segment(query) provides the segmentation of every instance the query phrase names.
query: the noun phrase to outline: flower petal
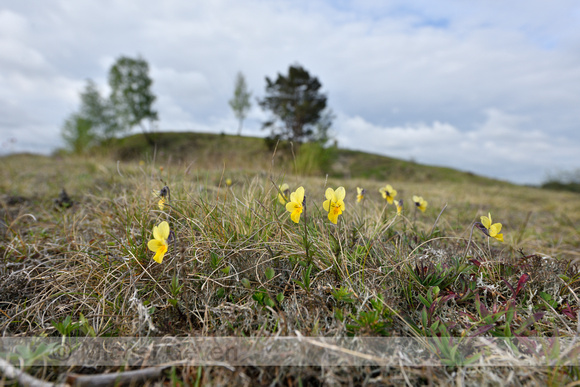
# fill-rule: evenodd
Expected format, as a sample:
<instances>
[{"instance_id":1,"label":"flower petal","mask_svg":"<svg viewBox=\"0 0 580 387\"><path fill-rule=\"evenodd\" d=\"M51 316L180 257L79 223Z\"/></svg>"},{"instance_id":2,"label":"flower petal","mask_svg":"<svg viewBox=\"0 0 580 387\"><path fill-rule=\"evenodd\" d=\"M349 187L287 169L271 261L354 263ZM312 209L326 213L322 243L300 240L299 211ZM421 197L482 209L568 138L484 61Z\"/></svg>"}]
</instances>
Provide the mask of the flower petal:
<instances>
[{"instance_id":1,"label":"flower petal","mask_svg":"<svg viewBox=\"0 0 580 387\"><path fill-rule=\"evenodd\" d=\"M167 247L166 245L162 245L157 251L154 257L153 258L156 262L161 264L165 254L167 251Z\"/></svg>"},{"instance_id":2,"label":"flower petal","mask_svg":"<svg viewBox=\"0 0 580 387\"><path fill-rule=\"evenodd\" d=\"M500 223L496 223L492 225L491 225L489 229L490 233L490 236L494 237L497 235L498 235L502 228L502 224Z\"/></svg>"},{"instance_id":3,"label":"flower petal","mask_svg":"<svg viewBox=\"0 0 580 387\"><path fill-rule=\"evenodd\" d=\"M287 211L292 213L297 207L301 207L301 205L300 205L293 200L285 204L287 205L285 206ZM294 195L294 193L291 194ZM294 197L291 198L294 199Z\"/></svg>"},{"instance_id":4,"label":"flower petal","mask_svg":"<svg viewBox=\"0 0 580 387\"><path fill-rule=\"evenodd\" d=\"M330 210L330 204L331 200L330 199L323 202L323 207L325 211L329 212Z\"/></svg>"},{"instance_id":5,"label":"flower petal","mask_svg":"<svg viewBox=\"0 0 580 387\"><path fill-rule=\"evenodd\" d=\"M489 229L491 225L491 219L485 216L481 216L481 222L486 229Z\"/></svg>"},{"instance_id":6,"label":"flower petal","mask_svg":"<svg viewBox=\"0 0 580 387\"><path fill-rule=\"evenodd\" d=\"M162 241L155 239L148 241L148 247L151 251L156 252L158 251L161 246L164 246L164 244Z\"/></svg>"},{"instance_id":7,"label":"flower petal","mask_svg":"<svg viewBox=\"0 0 580 387\"><path fill-rule=\"evenodd\" d=\"M335 193L333 189L329 187L325 192L325 198L329 200L333 201L337 200L335 198Z\"/></svg>"},{"instance_id":8,"label":"flower petal","mask_svg":"<svg viewBox=\"0 0 580 387\"><path fill-rule=\"evenodd\" d=\"M342 201L344 200L346 193L345 188L341 186L337 188L337 189L335 192L335 197L337 202Z\"/></svg>"},{"instance_id":9,"label":"flower petal","mask_svg":"<svg viewBox=\"0 0 580 387\"><path fill-rule=\"evenodd\" d=\"M153 231L153 235L155 239L165 241L169 236L170 231L168 223L166 221L162 221L158 226L154 227Z\"/></svg>"},{"instance_id":10,"label":"flower petal","mask_svg":"<svg viewBox=\"0 0 580 387\"><path fill-rule=\"evenodd\" d=\"M294 198L297 203L301 205L303 205L302 204L304 200L305 191L303 187L299 187L295 192L295 194Z\"/></svg>"},{"instance_id":11,"label":"flower petal","mask_svg":"<svg viewBox=\"0 0 580 387\"><path fill-rule=\"evenodd\" d=\"M334 211L330 211L328 214L328 218L333 224L337 224L338 214Z\"/></svg>"},{"instance_id":12,"label":"flower petal","mask_svg":"<svg viewBox=\"0 0 580 387\"><path fill-rule=\"evenodd\" d=\"M295 223L299 223L301 212L302 214L302 207L296 207L294 211L291 214L291 220L295 222Z\"/></svg>"}]
</instances>

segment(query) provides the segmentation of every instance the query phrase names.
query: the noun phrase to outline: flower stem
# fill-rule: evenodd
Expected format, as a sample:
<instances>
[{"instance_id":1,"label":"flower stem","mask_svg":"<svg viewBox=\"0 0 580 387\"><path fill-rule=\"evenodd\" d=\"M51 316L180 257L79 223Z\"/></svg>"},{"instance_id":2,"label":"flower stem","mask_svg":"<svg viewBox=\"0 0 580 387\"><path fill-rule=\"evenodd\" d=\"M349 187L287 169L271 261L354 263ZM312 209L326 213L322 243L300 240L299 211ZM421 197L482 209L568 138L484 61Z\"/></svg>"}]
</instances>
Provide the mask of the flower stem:
<instances>
[{"instance_id":1,"label":"flower stem","mask_svg":"<svg viewBox=\"0 0 580 387\"><path fill-rule=\"evenodd\" d=\"M306 214L306 207L304 207L304 226L303 243L305 250L305 254L307 266L311 264L311 258L309 252L308 230L307 226L307 222L308 218Z\"/></svg>"},{"instance_id":2,"label":"flower stem","mask_svg":"<svg viewBox=\"0 0 580 387\"><path fill-rule=\"evenodd\" d=\"M476 224L476 222L475 221L472 225L468 242L463 258L464 262L465 261L472 238L473 230Z\"/></svg>"}]
</instances>

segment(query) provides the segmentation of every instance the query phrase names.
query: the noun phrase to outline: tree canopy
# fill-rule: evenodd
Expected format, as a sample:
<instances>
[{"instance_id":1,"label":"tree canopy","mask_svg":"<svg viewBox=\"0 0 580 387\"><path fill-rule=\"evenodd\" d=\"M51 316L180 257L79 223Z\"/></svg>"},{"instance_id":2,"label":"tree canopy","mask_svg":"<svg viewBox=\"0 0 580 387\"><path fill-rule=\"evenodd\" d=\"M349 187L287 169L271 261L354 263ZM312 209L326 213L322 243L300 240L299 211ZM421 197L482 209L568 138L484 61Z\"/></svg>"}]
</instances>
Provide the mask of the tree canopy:
<instances>
[{"instance_id":1,"label":"tree canopy","mask_svg":"<svg viewBox=\"0 0 580 387\"><path fill-rule=\"evenodd\" d=\"M69 149L77 153L83 152L86 148L99 141L109 140L117 135L130 131L134 126L139 125L149 143L154 143L150 132L153 123L158 119L157 112L153 110L152 105L156 98L151 90L152 81L148 74L149 67L146 61L141 58L134 59L121 56L109 70L109 84L112 92L108 98L103 98L94 82L89 79L84 89L80 94L81 104L79 111L72 114L66 119L62 129L62 136ZM143 124L145 120L149 120L149 129Z\"/></svg>"},{"instance_id":2,"label":"tree canopy","mask_svg":"<svg viewBox=\"0 0 580 387\"><path fill-rule=\"evenodd\" d=\"M115 136L119 129L118 123L114 114L110 101L102 97L97 87L93 81L89 79L86 84L84 90L80 92L81 105L79 111L71 114L65 121L62 130L62 136L68 148L75 153L81 153L89 147L100 141L109 139Z\"/></svg>"},{"instance_id":3,"label":"tree canopy","mask_svg":"<svg viewBox=\"0 0 580 387\"><path fill-rule=\"evenodd\" d=\"M158 116L157 111L153 110L152 105L156 98L150 89L153 82L149 75L149 68L148 64L144 59L140 58L135 59L127 57L120 57L112 67L109 72L109 83L111 90L110 100L122 130L128 131L137 125L141 126L144 134L150 143L152 141L148 132L151 131L151 125L158 120ZM149 120L149 128L144 126L144 120Z\"/></svg>"},{"instance_id":4,"label":"tree canopy","mask_svg":"<svg viewBox=\"0 0 580 387\"><path fill-rule=\"evenodd\" d=\"M239 122L238 131L238 135L242 134L241 133L243 122L246 117L248 112L251 107L250 96L251 98L251 92L248 91L245 79L242 73L240 71L236 77L234 94L233 98L228 102Z\"/></svg>"},{"instance_id":5,"label":"tree canopy","mask_svg":"<svg viewBox=\"0 0 580 387\"><path fill-rule=\"evenodd\" d=\"M316 77L310 75L308 71L299 65L290 66L286 76L279 74L275 82L266 76L266 97L258 102L262 108L271 112L273 117L263 124L263 129L271 129L270 140L289 140L299 144L306 141L313 141L325 138L332 119L332 113L325 111L327 104L327 96L320 91L322 85Z\"/></svg>"}]
</instances>

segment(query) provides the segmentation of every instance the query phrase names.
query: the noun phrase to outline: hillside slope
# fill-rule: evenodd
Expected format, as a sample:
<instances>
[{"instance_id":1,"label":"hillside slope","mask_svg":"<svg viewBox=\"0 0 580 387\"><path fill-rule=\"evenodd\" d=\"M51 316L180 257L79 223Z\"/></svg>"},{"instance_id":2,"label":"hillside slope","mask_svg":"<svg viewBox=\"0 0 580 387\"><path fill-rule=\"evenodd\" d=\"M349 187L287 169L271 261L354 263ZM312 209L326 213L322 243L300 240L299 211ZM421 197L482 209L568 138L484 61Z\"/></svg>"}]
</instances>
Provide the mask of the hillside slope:
<instances>
[{"instance_id":1,"label":"hillside slope","mask_svg":"<svg viewBox=\"0 0 580 387\"><path fill-rule=\"evenodd\" d=\"M156 159L161 161L191 164L198 168L220 168L254 170L268 170L273 166L278 172L303 174L314 176L326 176L341 178L365 178L383 181L387 180L440 181L468 182L484 184L492 182L496 184L510 184L450 168L430 166L374 154L332 147L324 150L310 144L304 145L300 150L293 148L288 144L279 144L275 150L269 148L263 138L219 134L184 132L162 132L156 134L156 147L149 145L140 133L116 140L105 147L101 147L100 152L106 152L109 156L123 161Z\"/></svg>"}]
</instances>

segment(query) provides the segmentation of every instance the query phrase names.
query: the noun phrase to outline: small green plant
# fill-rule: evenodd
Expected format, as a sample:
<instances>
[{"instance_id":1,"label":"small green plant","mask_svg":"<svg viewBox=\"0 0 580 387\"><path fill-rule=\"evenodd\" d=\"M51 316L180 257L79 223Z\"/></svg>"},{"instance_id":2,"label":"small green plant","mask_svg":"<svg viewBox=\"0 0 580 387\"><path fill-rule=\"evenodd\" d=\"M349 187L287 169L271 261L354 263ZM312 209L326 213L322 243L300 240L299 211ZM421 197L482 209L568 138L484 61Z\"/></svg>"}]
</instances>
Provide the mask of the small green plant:
<instances>
[{"instance_id":1,"label":"small green plant","mask_svg":"<svg viewBox=\"0 0 580 387\"><path fill-rule=\"evenodd\" d=\"M211 251L210 254L210 267L211 265L212 269L217 270L220 266L223 259L223 257L221 257L217 254L215 252Z\"/></svg>"},{"instance_id":2,"label":"small green plant","mask_svg":"<svg viewBox=\"0 0 580 387\"><path fill-rule=\"evenodd\" d=\"M268 267L265 271L265 275L268 281L272 280L273 279L275 275L275 270L270 267Z\"/></svg>"},{"instance_id":3,"label":"small green plant","mask_svg":"<svg viewBox=\"0 0 580 387\"><path fill-rule=\"evenodd\" d=\"M81 324L80 322L72 322L72 319L70 315L66 317L65 318L65 319L60 322L51 322L51 323L60 334L64 337L69 337L73 334L72 333L76 331L80 328Z\"/></svg>"},{"instance_id":4,"label":"small green plant","mask_svg":"<svg viewBox=\"0 0 580 387\"><path fill-rule=\"evenodd\" d=\"M252 297L259 305L266 306L273 308L276 306L276 302L270 297L267 291L263 289L258 289L252 296Z\"/></svg>"},{"instance_id":5,"label":"small green plant","mask_svg":"<svg viewBox=\"0 0 580 387\"><path fill-rule=\"evenodd\" d=\"M473 349L467 344L467 339L464 337L452 337L448 331L446 325L437 320L430 329L430 337L429 341L434 346L434 351L438 356L442 364L453 367L465 366L475 363L484 353L480 351L474 353L470 353L467 357L465 352Z\"/></svg>"},{"instance_id":6,"label":"small green plant","mask_svg":"<svg viewBox=\"0 0 580 387\"><path fill-rule=\"evenodd\" d=\"M337 302L350 303L352 303L356 300L353 298L354 294L345 287L341 286L340 288L333 291L332 294L333 296Z\"/></svg>"},{"instance_id":7,"label":"small green plant","mask_svg":"<svg viewBox=\"0 0 580 387\"><path fill-rule=\"evenodd\" d=\"M93 337L93 338L97 336L95 331L93 327L90 324L87 318L81 313L80 312L79 321L79 326L81 330L86 336Z\"/></svg>"},{"instance_id":8,"label":"small green plant","mask_svg":"<svg viewBox=\"0 0 580 387\"><path fill-rule=\"evenodd\" d=\"M384 301L382 295L380 295L369 301L370 305L370 310L365 311L361 311L355 316L351 314L349 316L354 321L350 324L346 324L347 334L351 336L356 335L373 335L388 336L393 322L391 311L385 307Z\"/></svg>"},{"instance_id":9,"label":"small green plant","mask_svg":"<svg viewBox=\"0 0 580 387\"><path fill-rule=\"evenodd\" d=\"M23 370L25 371L32 366L36 366L50 364L53 360L52 356L59 350L61 344L54 342L51 343L41 342L35 346L34 344L20 345L15 346L12 351L7 353L5 352L0 353L0 358L6 359L9 362L21 365Z\"/></svg>"},{"instance_id":10,"label":"small green plant","mask_svg":"<svg viewBox=\"0 0 580 387\"><path fill-rule=\"evenodd\" d=\"M311 288L311 273L313 266L309 265L306 269L302 271L302 281L295 279L294 280L304 291L309 292L310 292Z\"/></svg>"},{"instance_id":11,"label":"small green plant","mask_svg":"<svg viewBox=\"0 0 580 387\"><path fill-rule=\"evenodd\" d=\"M177 275L173 275L172 278L170 285L169 292L171 296L168 301L172 306L177 307L178 301L182 292L183 287L184 285L183 284L179 285L179 279Z\"/></svg>"},{"instance_id":12,"label":"small green plant","mask_svg":"<svg viewBox=\"0 0 580 387\"><path fill-rule=\"evenodd\" d=\"M438 287L442 290L447 289L450 285L454 283L460 274L470 271L472 267L472 265L466 263L460 264L457 259L452 267L439 262L435 264L430 262L426 264L422 261L416 263L414 269L411 265L406 265L406 269L413 281L420 286L425 288Z\"/></svg>"}]
</instances>

